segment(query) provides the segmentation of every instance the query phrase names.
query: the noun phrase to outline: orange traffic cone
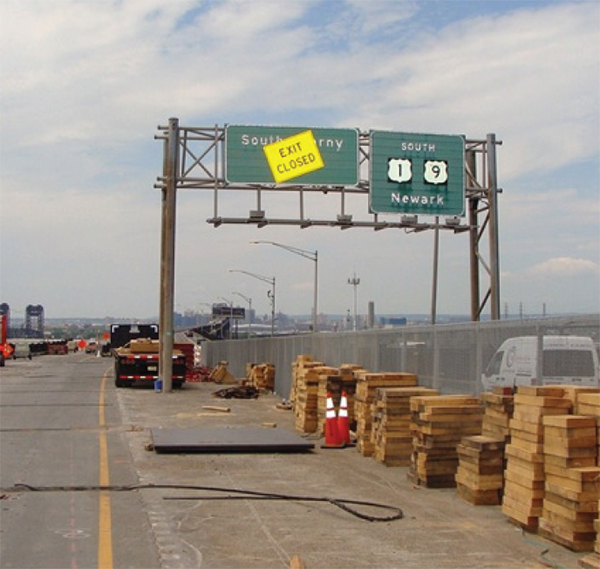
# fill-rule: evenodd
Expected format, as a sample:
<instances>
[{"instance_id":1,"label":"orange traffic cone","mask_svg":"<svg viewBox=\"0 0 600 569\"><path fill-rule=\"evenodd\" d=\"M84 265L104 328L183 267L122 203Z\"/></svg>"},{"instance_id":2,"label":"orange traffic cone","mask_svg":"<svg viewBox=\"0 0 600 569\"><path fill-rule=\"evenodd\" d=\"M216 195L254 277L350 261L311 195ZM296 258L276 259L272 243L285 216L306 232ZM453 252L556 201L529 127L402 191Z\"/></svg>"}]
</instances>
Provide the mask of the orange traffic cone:
<instances>
[{"instance_id":1,"label":"orange traffic cone","mask_svg":"<svg viewBox=\"0 0 600 569\"><path fill-rule=\"evenodd\" d=\"M338 434L340 441L346 444L351 444L350 434L348 412L348 404L347 395L345 391L343 391L341 396L340 409L338 417Z\"/></svg>"},{"instance_id":2,"label":"orange traffic cone","mask_svg":"<svg viewBox=\"0 0 600 569\"><path fill-rule=\"evenodd\" d=\"M340 448L344 446L344 442L340 440L338 429L336 413L332 397L330 391L327 394L326 414L325 437L325 443L321 448Z\"/></svg>"}]
</instances>

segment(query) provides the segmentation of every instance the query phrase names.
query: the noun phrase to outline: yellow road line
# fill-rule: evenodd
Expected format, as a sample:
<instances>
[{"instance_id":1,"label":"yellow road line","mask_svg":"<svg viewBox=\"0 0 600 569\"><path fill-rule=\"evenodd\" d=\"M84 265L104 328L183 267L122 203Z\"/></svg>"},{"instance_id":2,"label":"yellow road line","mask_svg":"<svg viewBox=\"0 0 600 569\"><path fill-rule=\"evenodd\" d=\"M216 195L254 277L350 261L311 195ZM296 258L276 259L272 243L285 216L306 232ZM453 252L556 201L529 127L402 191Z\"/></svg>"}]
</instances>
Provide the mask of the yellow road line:
<instances>
[{"instance_id":1,"label":"yellow road line","mask_svg":"<svg viewBox=\"0 0 600 569\"><path fill-rule=\"evenodd\" d=\"M107 491L100 491L99 500L99 518L98 541L98 569L113 569L112 531L111 524L111 508L110 493ZM104 406L105 398L105 385L110 369L103 374L101 383L99 399L99 486L107 486L110 484L107 440L105 428L106 422Z\"/></svg>"}]
</instances>

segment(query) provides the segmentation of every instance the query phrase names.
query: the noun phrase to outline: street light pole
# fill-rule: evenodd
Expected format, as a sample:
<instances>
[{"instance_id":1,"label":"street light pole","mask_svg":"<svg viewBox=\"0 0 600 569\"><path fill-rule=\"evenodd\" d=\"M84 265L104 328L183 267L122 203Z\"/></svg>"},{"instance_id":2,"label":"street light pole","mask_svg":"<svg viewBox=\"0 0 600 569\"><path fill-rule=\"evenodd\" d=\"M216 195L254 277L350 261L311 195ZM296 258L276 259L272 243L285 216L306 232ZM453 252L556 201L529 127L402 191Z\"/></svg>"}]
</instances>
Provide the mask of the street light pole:
<instances>
[{"instance_id":1,"label":"street light pole","mask_svg":"<svg viewBox=\"0 0 600 569\"><path fill-rule=\"evenodd\" d=\"M271 335L274 336L275 310L275 277L270 278L243 270L228 269L228 272L237 272L242 273L267 283L271 285L271 291L268 291L268 296L271 302Z\"/></svg>"},{"instance_id":2,"label":"street light pole","mask_svg":"<svg viewBox=\"0 0 600 569\"><path fill-rule=\"evenodd\" d=\"M252 300L251 298L246 296L239 292L233 292L232 294L238 295L239 296L244 299L248 303L249 307L249 317L248 319L249 323L248 330L248 337L250 337L252 332Z\"/></svg>"},{"instance_id":3,"label":"street light pole","mask_svg":"<svg viewBox=\"0 0 600 569\"><path fill-rule=\"evenodd\" d=\"M310 251L272 241L251 241L250 244L270 244L284 249L290 252L311 260L315 263L314 270L314 284L313 297L312 324L313 332L317 332L318 328L318 251Z\"/></svg>"}]
</instances>

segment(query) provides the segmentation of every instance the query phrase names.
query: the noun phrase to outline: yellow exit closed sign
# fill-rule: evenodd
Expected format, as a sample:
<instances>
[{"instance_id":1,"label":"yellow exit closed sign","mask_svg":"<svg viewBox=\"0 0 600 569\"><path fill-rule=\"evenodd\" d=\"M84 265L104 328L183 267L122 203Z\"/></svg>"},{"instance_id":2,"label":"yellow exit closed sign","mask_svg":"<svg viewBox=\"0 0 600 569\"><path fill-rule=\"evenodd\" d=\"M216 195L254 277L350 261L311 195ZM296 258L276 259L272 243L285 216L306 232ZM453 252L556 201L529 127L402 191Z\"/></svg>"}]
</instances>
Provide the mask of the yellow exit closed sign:
<instances>
[{"instance_id":1,"label":"yellow exit closed sign","mask_svg":"<svg viewBox=\"0 0 600 569\"><path fill-rule=\"evenodd\" d=\"M276 183L281 183L325 167L325 165L311 129L264 146L263 149L272 174Z\"/></svg>"}]
</instances>

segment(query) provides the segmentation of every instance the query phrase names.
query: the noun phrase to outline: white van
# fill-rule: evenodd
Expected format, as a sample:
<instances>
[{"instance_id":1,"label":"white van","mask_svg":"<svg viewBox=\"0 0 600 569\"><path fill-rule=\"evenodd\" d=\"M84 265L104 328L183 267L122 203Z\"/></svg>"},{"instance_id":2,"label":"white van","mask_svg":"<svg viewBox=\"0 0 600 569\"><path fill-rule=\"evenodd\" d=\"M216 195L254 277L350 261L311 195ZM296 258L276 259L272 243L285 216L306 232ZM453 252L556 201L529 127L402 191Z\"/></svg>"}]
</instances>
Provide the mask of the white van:
<instances>
[{"instance_id":1,"label":"white van","mask_svg":"<svg viewBox=\"0 0 600 569\"><path fill-rule=\"evenodd\" d=\"M576 336L544 336L541 361L542 371L538 372L538 336L512 337L503 342L490 361L482 377L483 388L490 391L494 386L507 387L526 385L570 384L600 387L600 369L598 353L591 338Z\"/></svg>"}]
</instances>

